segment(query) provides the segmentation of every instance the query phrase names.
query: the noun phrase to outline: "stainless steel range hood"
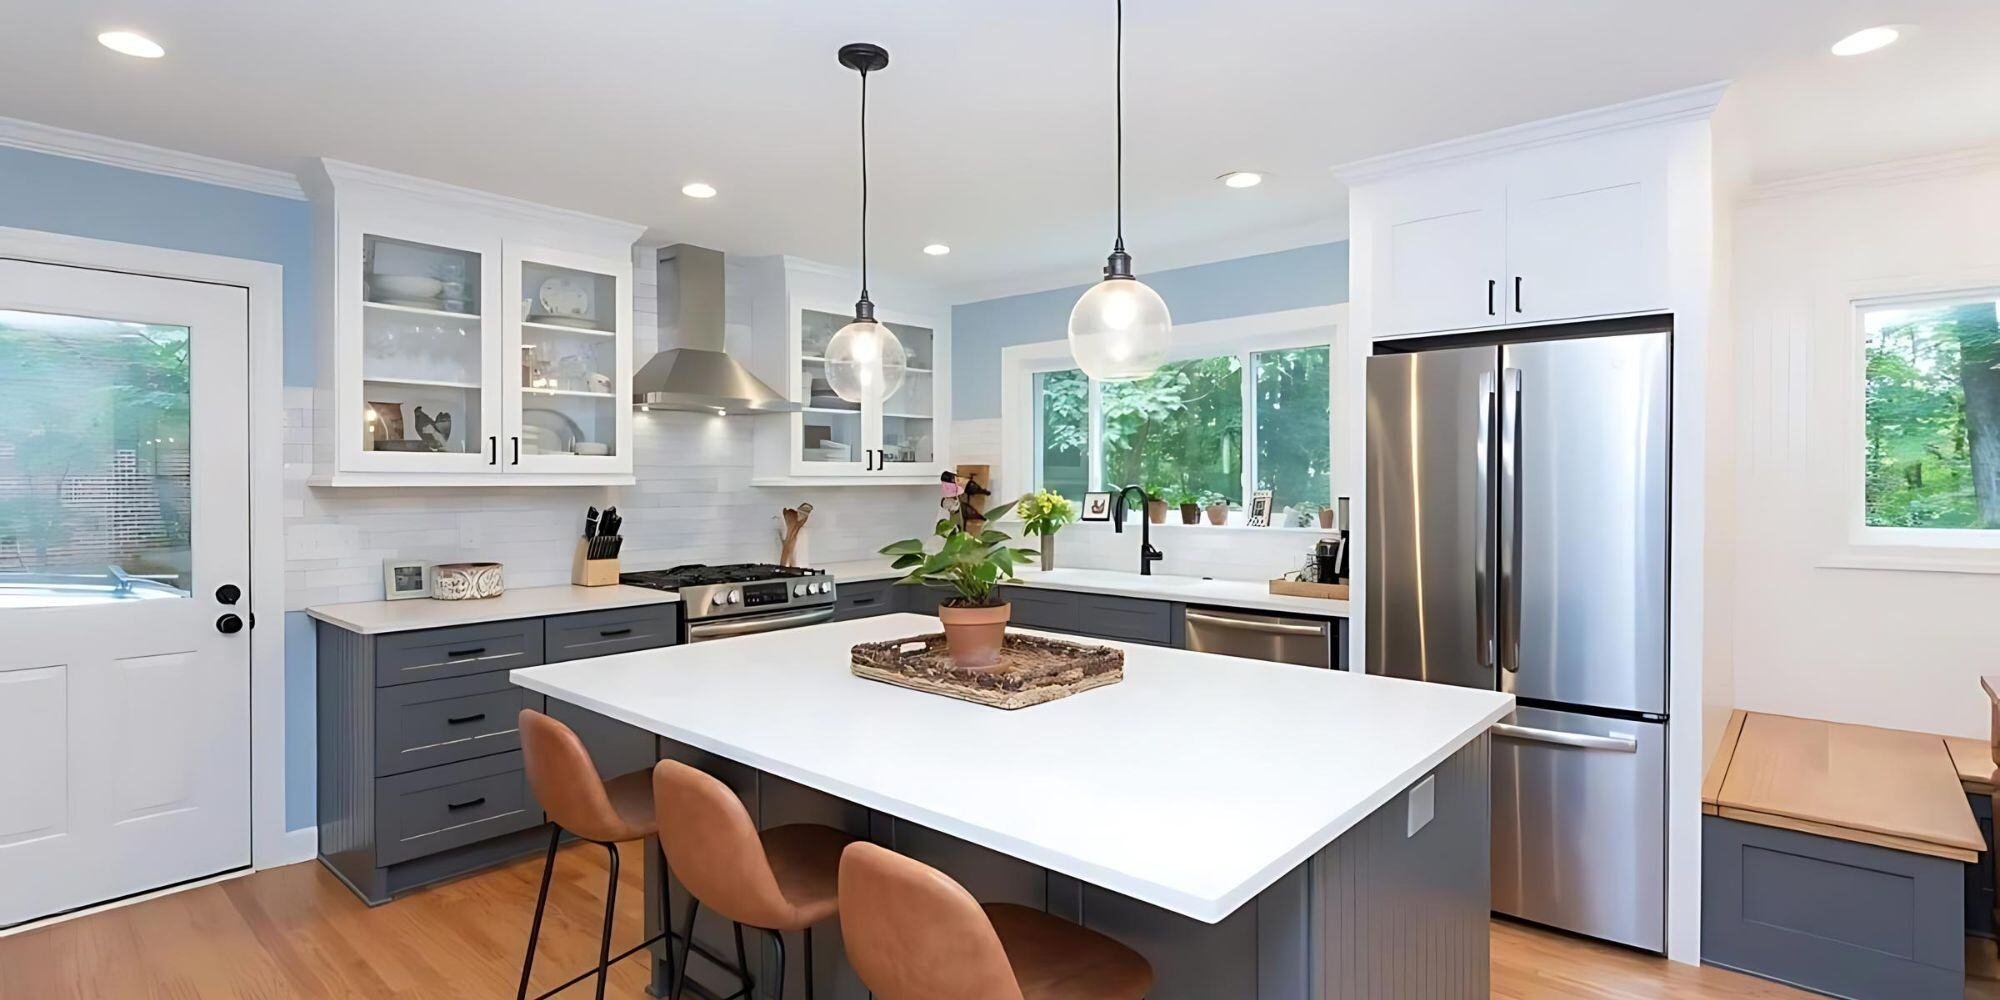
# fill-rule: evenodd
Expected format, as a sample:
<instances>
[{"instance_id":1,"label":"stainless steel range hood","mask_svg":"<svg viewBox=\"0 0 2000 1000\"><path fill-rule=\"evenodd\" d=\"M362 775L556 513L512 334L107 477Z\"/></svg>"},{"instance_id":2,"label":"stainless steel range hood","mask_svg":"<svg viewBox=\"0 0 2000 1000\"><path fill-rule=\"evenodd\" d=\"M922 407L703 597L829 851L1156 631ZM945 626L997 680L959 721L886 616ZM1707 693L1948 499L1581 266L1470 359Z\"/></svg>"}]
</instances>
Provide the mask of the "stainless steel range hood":
<instances>
[{"instance_id":1,"label":"stainless steel range hood","mask_svg":"<svg viewBox=\"0 0 2000 1000\"><path fill-rule=\"evenodd\" d=\"M721 252L679 243L658 250L657 267L659 293L659 352L636 372L633 379L634 405L640 409L696 411L723 414L754 414L798 411L803 405L783 397L724 352L724 258Z\"/></svg>"}]
</instances>

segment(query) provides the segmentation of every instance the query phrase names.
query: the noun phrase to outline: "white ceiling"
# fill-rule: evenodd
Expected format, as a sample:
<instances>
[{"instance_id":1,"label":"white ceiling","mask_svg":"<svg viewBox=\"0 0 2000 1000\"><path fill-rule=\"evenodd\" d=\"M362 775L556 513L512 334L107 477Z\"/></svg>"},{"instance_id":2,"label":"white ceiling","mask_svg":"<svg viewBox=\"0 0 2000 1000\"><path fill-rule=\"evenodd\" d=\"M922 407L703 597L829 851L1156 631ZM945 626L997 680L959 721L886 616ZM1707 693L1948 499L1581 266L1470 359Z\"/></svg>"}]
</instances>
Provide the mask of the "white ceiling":
<instances>
[{"instance_id":1,"label":"white ceiling","mask_svg":"<svg viewBox=\"0 0 2000 1000\"><path fill-rule=\"evenodd\" d=\"M157 0L8 0L15 15L0 36L0 114L284 170L320 154L647 224L657 237L745 253L786 252L842 264L856 261L856 78L833 59L841 42L875 40L891 50L891 67L871 80L874 266L889 276L933 283L954 300L1089 281L1109 247L1111 187L1111 0L792 0L504 0ZM1774 178L2000 140L2000 2L1964 0L1133 0L1127 12L1127 236L1141 272L1341 237L1345 204L1331 164L1724 78L1737 79L1754 174ZM1869 56L1839 60L1826 47L1848 31L1878 23L1909 24L1904 42ZM165 60L139 61L98 47L95 34L116 27L142 31L167 47ZM1239 192L1213 179L1236 168L1267 172L1264 186ZM695 178L715 184L721 196L699 203L677 192ZM934 240L955 248L947 258L920 254Z\"/></svg>"}]
</instances>

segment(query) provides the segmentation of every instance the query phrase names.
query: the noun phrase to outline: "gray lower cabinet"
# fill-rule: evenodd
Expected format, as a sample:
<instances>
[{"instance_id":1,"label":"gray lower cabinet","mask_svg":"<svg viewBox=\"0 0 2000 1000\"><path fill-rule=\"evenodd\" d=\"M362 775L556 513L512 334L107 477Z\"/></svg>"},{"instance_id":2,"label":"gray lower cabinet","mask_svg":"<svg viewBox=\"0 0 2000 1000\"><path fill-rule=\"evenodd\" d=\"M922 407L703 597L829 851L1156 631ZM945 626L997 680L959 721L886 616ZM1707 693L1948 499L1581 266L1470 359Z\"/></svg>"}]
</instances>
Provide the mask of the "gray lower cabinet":
<instances>
[{"instance_id":1,"label":"gray lower cabinet","mask_svg":"<svg viewBox=\"0 0 2000 1000\"><path fill-rule=\"evenodd\" d=\"M837 584L836 589L835 621L844 621L881 615L900 610L901 591L910 589L897 587L892 580L873 580Z\"/></svg>"},{"instance_id":2,"label":"gray lower cabinet","mask_svg":"<svg viewBox=\"0 0 2000 1000\"><path fill-rule=\"evenodd\" d=\"M548 835L541 808L527 787L516 720L523 707L546 711L578 732L604 777L650 767L657 755L653 735L570 704L548 700L510 683L507 672L515 668L671 645L679 642L679 606L661 605L365 636L318 621L318 818L321 861L372 906L406 890L475 870L543 846Z\"/></svg>"}]
</instances>

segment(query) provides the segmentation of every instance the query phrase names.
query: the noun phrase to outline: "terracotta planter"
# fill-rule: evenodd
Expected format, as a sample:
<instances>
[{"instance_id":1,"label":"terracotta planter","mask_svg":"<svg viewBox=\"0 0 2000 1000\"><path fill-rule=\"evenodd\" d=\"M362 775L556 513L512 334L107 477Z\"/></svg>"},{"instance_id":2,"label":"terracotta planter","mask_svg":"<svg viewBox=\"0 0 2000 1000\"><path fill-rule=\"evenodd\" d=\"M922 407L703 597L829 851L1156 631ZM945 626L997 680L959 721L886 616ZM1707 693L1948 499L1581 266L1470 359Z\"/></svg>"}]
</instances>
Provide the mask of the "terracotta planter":
<instances>
[{"instance_id":1,"label":"terracotta planter","mask_svg":"<svg viewBox=\"0 0 2000 1000\"><path fill-rule=\"evenodd\" d=\"M1335 510L1331 508L1323 508L1318 513L1318 521L1321 529L1332 529L1334 525Z\"/></svg>"},{"instance_id":2,"label":"terracotta planter","mask_svg":"<svg viewBox=\"0 0 2000 1000\"><path fill-rule=\"evenodd\" d=\"M1198 504L1186 503L1178 506L1183 524L1192 525L1200 523L1201 515L1201 509Z\"/></svg>"},{"instance_id":3,"label":"terracotta planter","mask_svg":"<svg viewBox=\"0 0 2000 1000\"><path fill-rule=\"evenodd\" d=\"M1213 504L1206 508L1207 517L1210 524L1215 525L1226 525L1228 516L1229 508L1226 504Z\"/></svg>"},{"instance_id":4,"label":"terracotta planter","mask_svg":"<svg viewBox=\"0 0 2000 1000\"><path fill-rule=\"evenodd\" d=\"M1164 524L1166 515L1167 505L1163 500L1155 501L1149 500L1146 506L1148 517L1152 524Z\"/></svg>"},{"instance_id":5,"label":"terracotta planter","mask_svg":"<svg viewBox=\"0 0 2000 1000\"><path fill-rule=\"evenodd\" d=\"M938 612L946 638L947 650L954 664L962 668L975 669L990 667L999 658L1006 627L1011 615L1011 605L1004 603L993 607L964 608L940 605Z\"/></svg>"}]
</instances>

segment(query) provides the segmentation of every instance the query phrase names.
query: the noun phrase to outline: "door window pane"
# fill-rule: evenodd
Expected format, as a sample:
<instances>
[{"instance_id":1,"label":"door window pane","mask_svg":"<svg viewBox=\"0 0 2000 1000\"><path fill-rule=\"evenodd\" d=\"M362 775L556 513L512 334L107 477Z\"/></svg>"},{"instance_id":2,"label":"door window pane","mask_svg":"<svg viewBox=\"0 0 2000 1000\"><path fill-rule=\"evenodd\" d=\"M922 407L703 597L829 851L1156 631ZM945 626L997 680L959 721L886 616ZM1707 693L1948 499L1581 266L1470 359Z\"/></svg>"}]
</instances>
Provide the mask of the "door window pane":
<instances>
[{"instance_id":1,"label":"door window pane","mask_svg":"<svg viewBox=\"0 0 2000 1000\"><path fill-rule=\"evenodd\" d=\"M34 607L158 597L186 597L191 589L189 402L190 345L188 328L0 309L0 607Z\"/></svg>"},{"instance_id":2,"label":"door window pane","mask_svg":"<svg viewBox=\"0 0 2000 1000\"><path fill-rule=\"evenodd\" d=\"M1219 494L1234 499L1240 490L1243 449L1243 375L1241 359L1232 355L1170 363L1145 379L1103 385L1100 392L1103 434L1102 482L1108 491L1135 483L1160 494L1171 503L1183 495Z\"/></svg>"},{"instance_id":3,"label":"door window pane","mask_svg":"<svg viewBox=\"0 0 2000 1000\"><path fill-rule=\"evenodd\" d=\"M1080 503L1088 487L1088 379L1079 369L1034 374L1038 474L1036 478L1039 489L1055 492Z\"/></svg>"},{"instance_id":4,"label":"door window pane","mask_svg":"<svg viewBox=\"0 0 2000 1000\"><path fill-rule=\"evenodd\" d=\"M1252 360L1255 370L1256 442L1255 470L1258 489L1272 489L1274 510L1303 504L1328 505L1330 494L1330 348L1322 346L1256 353Z\"/></svg>"},{"instance_id":5,"label":"door window pane","mask_svg":"<svg viewBox=\"0 0 2000 1000\"><path fill-rule=\"evenodd\" d=\"M1865 458L1865 523L1870 526L1923 528L2000 529L2000 318L1993 296L1976 299L1864 309L1866 341Z\"/></svg>"}]
</instances>

